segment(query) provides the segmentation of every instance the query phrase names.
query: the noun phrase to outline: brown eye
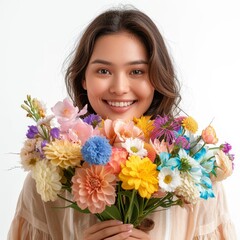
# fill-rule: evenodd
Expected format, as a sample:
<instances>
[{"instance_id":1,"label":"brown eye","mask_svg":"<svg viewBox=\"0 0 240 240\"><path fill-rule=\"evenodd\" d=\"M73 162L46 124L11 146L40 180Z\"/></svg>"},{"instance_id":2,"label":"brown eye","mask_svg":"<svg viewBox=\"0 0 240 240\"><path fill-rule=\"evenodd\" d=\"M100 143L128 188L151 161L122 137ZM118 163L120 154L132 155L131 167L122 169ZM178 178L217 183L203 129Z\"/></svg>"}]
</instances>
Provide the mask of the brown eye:
<instances>
[{"instance_id":1,"label":"brown eye","mask_svg":"<svg viewBox=\"0 0 240 240\"><path fill-rule=\"evenodd\" d=\"M137 70L133 70L131 73L131 75L139 75L143 74L143 71L138 69Z\"/></svg>"},{"instance_id":2,"label":"brown eye","mask_svg":"<svg viewBox=\"0 0 240 240\"><path fill-rule=\"evenodd\" d=\"M110 72L106 69L101 69L97 71L99 72L97 73L102 74L110 74Z\"/></svg>"}]
</instances>

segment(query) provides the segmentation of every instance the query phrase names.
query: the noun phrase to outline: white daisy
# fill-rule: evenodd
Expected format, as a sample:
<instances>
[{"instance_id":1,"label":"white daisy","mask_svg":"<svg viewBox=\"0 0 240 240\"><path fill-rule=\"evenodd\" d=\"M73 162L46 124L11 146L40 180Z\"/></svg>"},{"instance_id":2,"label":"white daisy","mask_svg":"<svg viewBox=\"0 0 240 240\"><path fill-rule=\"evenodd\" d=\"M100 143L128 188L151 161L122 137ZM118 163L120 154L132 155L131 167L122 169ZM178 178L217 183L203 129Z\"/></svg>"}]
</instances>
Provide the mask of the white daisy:
<instances>
[{"instance_id":1,"label":"white daisy","mask_svg":"<svg viewBox=\"0 0 240 240\"><path fill-rule=\"evenodd\" d=\"M183 164L183 161L185 162L184 164L187 165L185 164L189 165L190 169L187 172L188 175L193 179L195 183L199 183L201 179L202 175L202 168L198 161L193 158L187 154L187 153L184 149L180 149L178 153L180 160Z\"/></svg>"},{"instance_id":2,"label":"white daisy","mask_svg":"<svg viewBox=\"0 0 240 240\"><path fill-rule=\"evenodd\" d=\"M146 156L147 156L148 153L146 149L144 149L144 141L138 138L128 138L123 144L122 142L122 147L126 149L130 156L132 155L139 156L142 158Z\"/></svg>"},{"instance_id":3,"label":"white daisy","mask_svg":"<svg viewBox=\"0 0 240 240\"><path fill-rule=\"evenodd\" d=\"M158 175L159 185L162 189L168 192L174 192L177 187L181 185L181 179L179 170L175 168L174 170L169 169L171 168L163 167L159 173Z\"/></svg>"}]
</instances>

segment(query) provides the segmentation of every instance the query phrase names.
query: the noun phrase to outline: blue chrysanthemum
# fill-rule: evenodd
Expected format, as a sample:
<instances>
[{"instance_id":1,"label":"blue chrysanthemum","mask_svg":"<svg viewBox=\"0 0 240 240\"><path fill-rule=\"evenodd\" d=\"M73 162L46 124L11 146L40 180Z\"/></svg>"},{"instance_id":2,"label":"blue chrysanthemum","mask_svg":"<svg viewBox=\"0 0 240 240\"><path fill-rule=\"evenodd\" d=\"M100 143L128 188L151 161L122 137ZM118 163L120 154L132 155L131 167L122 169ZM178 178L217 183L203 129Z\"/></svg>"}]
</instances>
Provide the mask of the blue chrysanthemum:
<instances>
[{"instance_id":1,"label":"blue chrysanthemum","mask_svg":"<svg viewBox=\"0 0 240 240\"><path fill-rule=\"evenodd\" d=\"M104 165L109 161L111 154L111 146L108 141L105 137L97 136L93 136L95 137L91 137L88 141L86 141L81 150L82 155L84 160L90 164L100 165Z\"/></svg>"}]
</instances>

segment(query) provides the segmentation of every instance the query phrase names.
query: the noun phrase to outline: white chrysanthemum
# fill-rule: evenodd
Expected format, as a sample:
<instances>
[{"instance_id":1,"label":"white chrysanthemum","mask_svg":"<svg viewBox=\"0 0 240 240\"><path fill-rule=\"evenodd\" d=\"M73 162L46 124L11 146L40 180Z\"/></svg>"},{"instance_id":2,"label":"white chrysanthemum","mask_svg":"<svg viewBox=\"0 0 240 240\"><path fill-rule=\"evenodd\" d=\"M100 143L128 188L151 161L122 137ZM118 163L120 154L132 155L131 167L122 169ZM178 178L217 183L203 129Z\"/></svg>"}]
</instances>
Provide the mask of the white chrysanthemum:
<instances>
[{"instance_id":1,"label":"white chrysanthemum","mask_svg":"<svg viewBox=\"0 0 240 240\"><path fill-rule=\"evenodd\" d=\"M59 194L61 190L62 185L60 181L62 177L61 170L60 168L51 164L50 161L46 160L42 160L37 162L32 172L32 177L35 179L37 192L41 195L42 200L46 202L49 201L55 201L57 198L57 194Z\"/></svg>"},{"instance_id":2,"label":"white chrysanthemum","mask_svg":"<svg viewBox=\"0 0 240 240\"><path fill-rule=\"evenodd\" d=\"M200 196L200 194L197 187L190 176L186 174L183 174L182 177L182 184L178 187L176 189L175 194L180 197L183 198L186 203L188 203L195 204L198 200Z\"/></svg>"},{"instance_id":3,"label":"white chrysanthemum","mask_svg":"<svg viewBox=\"0 0 240 240\"><path fill-rule=\"evenodd\" d=\"M159 173L158 175L159 185L162 189L168 192L173 192L180 184L181 186L181 179L179 170L175 168L174 170L169 169L171 168L163 167Z\"/></svg>"},{"instance_id":4,"label":"white chrysanthemum","mask_svg":"<svg viewBox=\"0 0 240 240\"><path fill-rule=\"evenodd\" d=\"M35 165L36 163L40 158L40 153L35 151L36 147L36 139L27 139L24 143L24 145L20 152L21 163L24 170L27 171L31 170Z\"/></svg>"},{"instance_id":5,"label":"white chrysanthemum","mask_svg":"<svg viewBox=\"0 0 240 240\"><path fill-rule=\"evenodd\" d=\"M201 181L202 173L202 168L198 161L197 161L193 158L187 154L187 153L184 149L180 149L178 153L179 155L180 161L183 162L183 161L190 166L190 170L186 173L193 179L195 183L199 183Z\"/></svg>"},{"instance_id":6,"label":"white chrysanthemum","mask_svg":"<svg viewBox=\"0 0 240 240\"><path fill-rule=\"evenodd\" d=\"M139 156L142 158L146 156L147 156L148 153L146 149L144 149L144 143L141 139L137 138L128 138L123 144L122 142L122 147L126 149L130 156L132 155Z\"/></svg>"}]
</instances>

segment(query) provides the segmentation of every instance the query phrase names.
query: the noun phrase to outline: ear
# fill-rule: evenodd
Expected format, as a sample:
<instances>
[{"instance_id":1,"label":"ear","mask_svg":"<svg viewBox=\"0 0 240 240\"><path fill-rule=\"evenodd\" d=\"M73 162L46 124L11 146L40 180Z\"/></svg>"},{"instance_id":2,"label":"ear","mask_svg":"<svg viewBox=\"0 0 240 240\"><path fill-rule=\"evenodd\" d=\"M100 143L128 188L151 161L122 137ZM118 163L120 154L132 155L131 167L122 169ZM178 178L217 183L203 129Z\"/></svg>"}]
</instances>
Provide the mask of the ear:
<instances>
[{"instance_id":1,"label":"ear","mask_svg":"<svg viewBox=\"0 0 240 240\"><path fill-rule=\"evenodd\" d=\"M82 81L82 86L84 90L87 90L86 81L84 78Z\"/></svg>"}]
</instances>

